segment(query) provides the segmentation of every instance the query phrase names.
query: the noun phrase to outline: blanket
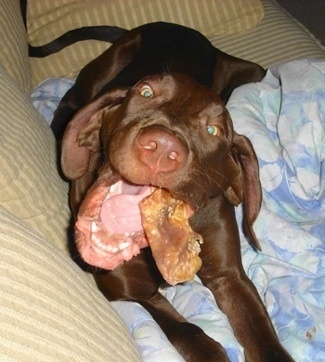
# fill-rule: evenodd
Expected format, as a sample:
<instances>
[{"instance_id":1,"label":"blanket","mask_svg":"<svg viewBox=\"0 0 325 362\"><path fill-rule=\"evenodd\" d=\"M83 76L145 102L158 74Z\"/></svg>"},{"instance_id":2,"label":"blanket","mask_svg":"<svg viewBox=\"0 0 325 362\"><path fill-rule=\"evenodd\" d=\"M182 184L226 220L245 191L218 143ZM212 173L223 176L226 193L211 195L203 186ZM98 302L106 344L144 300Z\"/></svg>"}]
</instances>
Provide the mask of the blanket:
<instances>
[{"instance_id":1,"label":"blanket","mask_svg":"<svg viewBox=\"0 0 325 362\"><path fill-rule=\"evenodd\" d=\"M254 252L241 232L241 243L243 264L246 272L255 285L267 309L282 343L296 361L324 361L325 350L325 161L325 61L299 60L278 65L269 69L266 76L261 82L240 87L234 91L227 105L237 133L246 135L251 141L258 156L263 194L263 202L260 214L253 226L262 247L262 252ZM226 349L231 361L244 361L244 352L234 335L226 317L219 309L210 291L202 285L197 276L194 281L160 290L184 317L202 328L206 333L220 342ZM139 304L124 301L112 303L128 327L136 342L144 361L183 361L152 318ZM63 95L72 86L73 81L61 78L47 80L34 89L31 95L32 102L49 124L52 120L54 111ZM235 212L240 226L242 217L242 208L238 207Z\"/></svg>"}]
</instances>

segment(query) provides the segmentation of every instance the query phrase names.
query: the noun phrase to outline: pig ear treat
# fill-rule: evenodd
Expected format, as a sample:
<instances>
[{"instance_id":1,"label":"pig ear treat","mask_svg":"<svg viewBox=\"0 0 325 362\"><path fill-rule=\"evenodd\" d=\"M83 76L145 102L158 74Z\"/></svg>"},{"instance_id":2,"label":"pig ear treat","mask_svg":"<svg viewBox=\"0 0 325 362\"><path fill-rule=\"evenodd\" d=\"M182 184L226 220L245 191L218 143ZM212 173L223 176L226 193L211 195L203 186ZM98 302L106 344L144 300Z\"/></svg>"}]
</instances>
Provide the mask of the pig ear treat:
<instances>
[{"instance_id":1,"label":"pig ear treat","mask_svg":"<svg viewBox=\"0 0 325 362\"><path fill-rule=\"evenodd\" d=\"M200 268L202 263L198 255L201 250L200 245L203 241L202 237L191 229L189 222L189 217L193 216L193 211L189 205L183 201L173 198L171 194L166 190L162 189L156 189L152 194L144 198L139 204L143 227L154 257L156 264L164 279L171 285L187 281L192 280L197 272Z\"/></svg>"}]
</instances>

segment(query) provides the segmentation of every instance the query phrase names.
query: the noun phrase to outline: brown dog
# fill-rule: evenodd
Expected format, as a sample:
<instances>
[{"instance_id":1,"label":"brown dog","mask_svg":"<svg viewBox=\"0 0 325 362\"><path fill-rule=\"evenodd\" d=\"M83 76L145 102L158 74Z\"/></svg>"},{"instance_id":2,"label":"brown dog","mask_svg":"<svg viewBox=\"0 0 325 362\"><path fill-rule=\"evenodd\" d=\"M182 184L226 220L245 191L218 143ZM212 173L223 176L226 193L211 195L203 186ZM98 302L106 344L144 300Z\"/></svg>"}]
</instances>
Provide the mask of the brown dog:
<instances>
[{"instance_id":1,"label":"brown dog","mask_svg":"<svg viewBox=\"0 0 325 362\"><path fill-rule=\"evenodd\" d=\"M57 111L53 126L59 140L70 115L83 105L68 124L62 140L61 164L64 175L71 180L70 204L75 218L76 242L80 254L87 263L111 271L94 274L99 288L109 300L136 300L149 311L173 344L187 361L219 361L228 360L224 349L197 327L187 322L158 291L158 287L167 279L171 284L190 279L196 271L203 282L213 293L219 306L228 317L237 338L244 347L246 359L250 361L290 361L290 357L280 344L271 322L254 286L245 274L241 264L240 243L234 209L234 205L244 202L244 230L255 248L259 248L252 225L259 212L261 197L257 160L249 140L234 132L232 122L218 94L226 99L233 88L246 82L259 80L265 72L259 66L229 56L216 49L200 34L190 29L166 23L156 23L143 26L126 34L106 52L82 70L73 88L67 93ZM155 211L145 210L146 201ZM156 190L166 193L157 196Z\"/></svg>"}]
</instances>

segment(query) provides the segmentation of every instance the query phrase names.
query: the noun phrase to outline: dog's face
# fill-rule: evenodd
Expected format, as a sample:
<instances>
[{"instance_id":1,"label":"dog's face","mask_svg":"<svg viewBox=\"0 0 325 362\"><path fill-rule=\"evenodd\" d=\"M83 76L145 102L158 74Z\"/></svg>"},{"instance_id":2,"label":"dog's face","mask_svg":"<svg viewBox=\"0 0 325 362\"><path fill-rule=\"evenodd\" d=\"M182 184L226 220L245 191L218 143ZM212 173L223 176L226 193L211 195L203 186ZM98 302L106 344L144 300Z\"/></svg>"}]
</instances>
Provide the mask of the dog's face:
<instances>
[{"instance_id":1,"label":"dog's face","mask_svg":"<svg viewBox=\"0 0 325 362\"><path fill-rule=\"evenodd\" d=\"M109 163L123 178L135 184L142 185L151 185L167 189L176 197L186 201L196 207L200 207L208 199L226 191L239 174L240 169L232 167L227 174L227 165L230 161L233 138L233 129L231 119L216 93L207 88L200 86L189 78L179 74L175 75L158 75L144 79L131 88L122 104L114 111L109 110L103 118L100 134L101 142L104 152L105 164Z\"/></svg>"},{"instance_id":2,"label":"dog's face","mask_svg":"<svg viewBox=\"0 0 325 362\"><path fill-rule=\"evenodd\" d=\"M235 206L243 200L245 172L240 161L240 154L253 152L241 136L234 133L232 122L227 111L216 93L208 88L199 85L187 76L180 74L165 74L145 78L129 89L114 90L82 109L72 120L63 139L62 160L63 172L73 181L74 189L81 189L80 185L87 184L87 188L92 184L76 213L77 243L82 256L88 263L111 270L137 254L141 248L148 245L141 224L138 203L156 187L167 189L173 197L185 201L189 206L189 215L204 206L210 198L222 196ZM257 169L257 163L252 168Z\"/></svg>"}]
</instances>

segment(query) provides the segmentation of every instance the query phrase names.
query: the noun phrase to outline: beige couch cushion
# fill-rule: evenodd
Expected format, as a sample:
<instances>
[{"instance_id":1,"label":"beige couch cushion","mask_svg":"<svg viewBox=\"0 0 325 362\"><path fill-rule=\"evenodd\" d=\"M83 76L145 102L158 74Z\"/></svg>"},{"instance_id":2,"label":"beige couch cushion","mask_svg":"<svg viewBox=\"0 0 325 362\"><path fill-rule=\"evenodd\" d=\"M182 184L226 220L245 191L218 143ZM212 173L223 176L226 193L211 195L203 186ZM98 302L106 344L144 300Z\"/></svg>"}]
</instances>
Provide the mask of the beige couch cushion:
<instances>
[{"instance_id":1,"label":"beige couch cushion","mask_svg":"<svg viewBox=\"0 0 325 362\"><path fill-rule=\"evenodd\" d=\"M56 167L56 151L53 136L47 124L38 115L15 82L4 69L0 67L0 198L0 360L41 361L131 361L138 360L138 354L130 337L119 318L94 284L93 279L85 274L70 258L67 248L66 230L68 226L70 215L67 198L67 185L60 179Z\"/></svg>"},{"instance_id":2,"label":"beige couch cushion","mask_svg":"<svg viewBox=\"0 0 325 362\"><path fill-rule=\"evenodd\" d=\"M102 361L123 362L140 361L138 353L130 336L114 310L98 290L90 282L83 272L69 259L47 241L18 220L0 205L0 319L1 323L0 334L0 361L80 361L91 362Z\"/></svg>"},{"instance_id":3,"label":"beige couch cushion","mask_svg":"<svg viewBox=\"0 0 325 362\"><path fill-rule=\"evenodd\" d=\"M29 91L31 86L30 79L30 70L28 54L28 47L25 28L21 16L19 0L2 0L0 7L0 27L1 41L0 64L4 66L12 77L20 84L25 91Z\"/></svg>"},{"instance_id":4,"label":"beige couch cushion","mask_svg":"<svg viewBox=\"0 0 325 362\"><path fill-rule=\"evenodd\" d=\"M1 170L0 175L0 204L63 251L67 249L67 229L69 224L70 214L68 206L68 186L59 176L56 164L56 147L53 135L49 127L30 104L28 98L24 95L16 84L3 68L0 68L0 138L1 142L0 153Z\"/></svg>"},{"instance_id":5,"label":"beige couch cushion","mask_svg":"<svg viewBox=\"0 0 325 362\"><path fill-rule=\"evenodd\" d=\"M256 62L266 68L279 63L304 58L325 58L325 47L320 44L305 28L287 13L273 0L262 0L265 11L265 15L258 27L250 31L246 34L234 34L229 36L219 35L215 35L209 39L213 44L222 50L235 56Z\"/></svg>"},{"instance_id":6,"label":"beige couch cushion","mask_svg":"<svg viewBox=\"0 0 325 362\"><path fill-rule=\"evenodd\" d=\"M145 23L162 20L182 24L197 29L208 37L212 34L225 35L245 32L257 26L263 17L264 10L260 0L145 0L112 1L92 0L59 0L43 2L36 0L28 0L28 39L32 45L41 45L49 42L71 29L92 25L115 25L123 28L130 29ZM31 59L33 84L37 84L48 77L57 76L75 77L78 71L88 62L108 48L109 44L97 41L86 41L69 47L56 54L43 59Z\"/></svg>"}]
</instances>

